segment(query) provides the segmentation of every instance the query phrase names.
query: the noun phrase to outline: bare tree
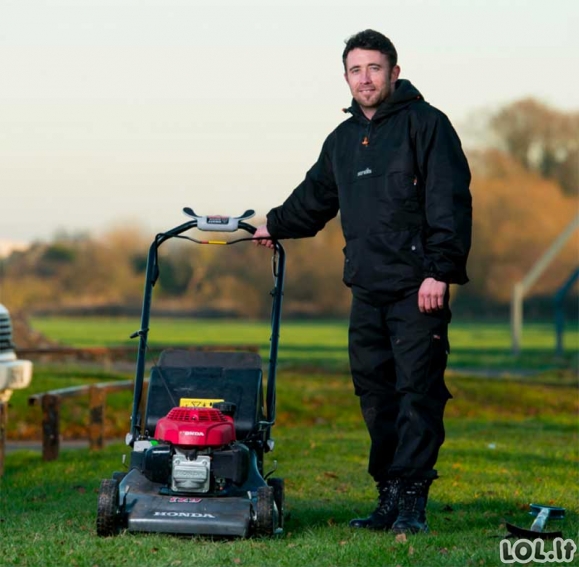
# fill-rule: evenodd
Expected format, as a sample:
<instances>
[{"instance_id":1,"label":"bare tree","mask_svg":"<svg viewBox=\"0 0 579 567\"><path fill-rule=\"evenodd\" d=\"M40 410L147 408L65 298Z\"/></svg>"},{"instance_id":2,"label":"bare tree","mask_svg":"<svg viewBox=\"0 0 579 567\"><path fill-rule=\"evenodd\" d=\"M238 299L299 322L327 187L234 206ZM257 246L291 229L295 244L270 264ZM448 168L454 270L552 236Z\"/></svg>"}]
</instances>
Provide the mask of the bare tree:
<instances>
[{"instance_id":1,"label":"bare tree","mask_svg":"<svg viewBox=\"0 0 579 567\"><path fill-rule=\"evenodd\" d=\"M550 107L532 98L528 98L511 103L499 110L490 118L490 127L498 142L499 147L509 154L527 170L536 172L546 178L557 182L565 194L571 195L579 193L579 112L565 112Z\"/></svg>"}]
</instances>

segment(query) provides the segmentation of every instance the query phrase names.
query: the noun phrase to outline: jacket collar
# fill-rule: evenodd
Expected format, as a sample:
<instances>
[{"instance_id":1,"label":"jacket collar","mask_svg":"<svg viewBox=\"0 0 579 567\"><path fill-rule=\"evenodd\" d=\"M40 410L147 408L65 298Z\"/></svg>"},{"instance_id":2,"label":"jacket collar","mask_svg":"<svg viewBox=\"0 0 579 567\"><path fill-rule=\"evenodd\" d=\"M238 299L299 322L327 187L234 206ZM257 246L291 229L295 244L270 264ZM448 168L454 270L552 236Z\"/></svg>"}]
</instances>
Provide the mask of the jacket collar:
<instances>
[{"instance_id":1,"label":"jacket collar","mask_svg":"<svg viewBox=\"0 0 579 567\"><path fill-rule=\"evenodd\" d=\"M395 90L388 98L381 103L371 121L377 122L394 113L395 113L411 104L424 99L420 92L414 87L410 81L403 79L398 79L395 84ZM352 100L351 107L343 109L344 112L349 113L356 118L368 121L360 106L357 101Z\"/></svg>"}]
</instances>

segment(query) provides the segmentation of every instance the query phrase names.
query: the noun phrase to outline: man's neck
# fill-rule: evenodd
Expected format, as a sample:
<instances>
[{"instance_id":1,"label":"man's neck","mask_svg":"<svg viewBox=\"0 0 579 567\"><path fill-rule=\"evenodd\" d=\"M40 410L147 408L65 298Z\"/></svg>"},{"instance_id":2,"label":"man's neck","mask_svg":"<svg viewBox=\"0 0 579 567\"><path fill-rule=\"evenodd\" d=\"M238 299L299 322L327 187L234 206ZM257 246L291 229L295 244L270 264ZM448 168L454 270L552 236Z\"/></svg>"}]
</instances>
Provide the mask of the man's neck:
<instances>
[{"instance_id":1,"label":"man's neck","mask_svg":"<svg viewBox=\"0 0 579 567\"><path fill-rule=\"evenodd\" d=\"M375 114L377 110L377 107L361 107L361 109L363 113L368 120L372 120L372 119Z\"/></svg>"}]
</instances>

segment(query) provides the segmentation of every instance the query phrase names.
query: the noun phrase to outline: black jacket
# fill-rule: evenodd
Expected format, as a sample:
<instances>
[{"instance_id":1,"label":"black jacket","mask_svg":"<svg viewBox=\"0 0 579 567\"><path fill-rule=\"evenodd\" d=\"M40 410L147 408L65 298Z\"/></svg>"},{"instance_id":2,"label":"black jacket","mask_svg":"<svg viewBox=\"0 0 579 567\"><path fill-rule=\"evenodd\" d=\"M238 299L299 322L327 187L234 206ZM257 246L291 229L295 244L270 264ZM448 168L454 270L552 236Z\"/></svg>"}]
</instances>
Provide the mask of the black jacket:
<instances>
[{"instance_id":1,"label":"black jacket","mask_svg":"<svg viewBox=\"0 0 579 567\"><path fill-rule=\"evenodd\" d=\"M416 291L426 276L450 283L465 284L468 280L465 268L471 241L472 206L469 188L470 171L457 134L444 114L427 103L409 81L399 80L393 93L380 106L371 120L367 120L356 101L347 111L353 116L339 125L326 139L318 160L308 172L305 179L280 207L272 209L267 216L268 232L277 239L313 236L340 211L343 232L346 239L344 281L360 298L379 303L392 300Z\"/></svg>"}]
</instances>

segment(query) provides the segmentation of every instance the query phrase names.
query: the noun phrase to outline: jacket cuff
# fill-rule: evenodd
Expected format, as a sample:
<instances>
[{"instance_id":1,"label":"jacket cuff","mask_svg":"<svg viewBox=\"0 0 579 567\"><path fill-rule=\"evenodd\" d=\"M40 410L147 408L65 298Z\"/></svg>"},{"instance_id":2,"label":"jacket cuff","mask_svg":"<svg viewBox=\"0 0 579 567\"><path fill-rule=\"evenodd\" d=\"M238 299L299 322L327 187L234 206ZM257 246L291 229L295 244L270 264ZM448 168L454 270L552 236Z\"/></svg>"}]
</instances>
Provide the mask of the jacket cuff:
<instances>
[{"instance_id":1,"label":"jacket cuff","mask_svg":"<svg viewBox=\"0 0 579 567\"><path fill-rule=\"evenodd\" d=\"M271 211L266 215L266 227L269 233L272 238L276 238L275 235L275 224L272 220L272 216Z\"/></svg>"},{"instance_id":2,"label":"jacket cuff","mask_svg":"<svg viewBox=\"0 0 579 567\"><path fill-rule=\"evenodd\" d=\"M427 278L432 278L438 281L450 284L450 278L447 277L440 273L433 270L426 270L424 273L424 277Z\"/></svg>"}]
</instances>

